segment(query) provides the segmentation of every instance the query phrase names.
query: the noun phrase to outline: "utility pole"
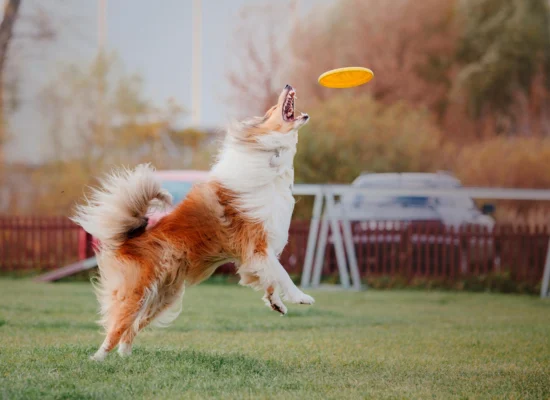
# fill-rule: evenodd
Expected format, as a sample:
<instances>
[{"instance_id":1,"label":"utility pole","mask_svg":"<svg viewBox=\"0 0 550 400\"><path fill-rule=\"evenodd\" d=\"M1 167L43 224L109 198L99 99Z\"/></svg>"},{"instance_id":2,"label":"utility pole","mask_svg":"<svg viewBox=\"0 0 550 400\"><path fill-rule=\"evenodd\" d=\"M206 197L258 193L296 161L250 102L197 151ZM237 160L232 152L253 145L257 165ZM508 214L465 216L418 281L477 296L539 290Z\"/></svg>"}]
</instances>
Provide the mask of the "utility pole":
<instances>
[{"instance_id":1,"label":"utility pole","mask_svg":"<svg viewBox=\"0 0 550 400\"><path fill-rule=\"evenodd\" d=\"M105 76L98 76L98 107L97 111L98 123L98 129L96 138L101 149L105 147L107 133L106 130L106 116L105 97L106 85ZM107 31L107 0L98 0L98 60L99 63L106 63L106 48L105 50ZM102 67L99 73L101 74L104 69ZM103 150L100 150L102 154Z\"/></svg>"},{"instance_id":2,"label":"utility pole","mask_svg":"<svg viewBox=\"0 0 550 400\"><path fill-rule=\"evenodd\" d=\"M103 52L106 40L107 32L106 12L107 6L107 0L98 0L98 49L100 53Z\"/></svg>"},{"instance_id":3,"label":"utility pole","mask_svg":"<svg viewBox=\"0 0 550 400\"><path fill-rule=\"evenodd\" d=\"M192 72L191 76L192 82L192 123L194 127L199 127L201 123L201 95L202 87L201 83L202 63L202 0L193 0L192 21Z\"/></svg>"}]
</instances>

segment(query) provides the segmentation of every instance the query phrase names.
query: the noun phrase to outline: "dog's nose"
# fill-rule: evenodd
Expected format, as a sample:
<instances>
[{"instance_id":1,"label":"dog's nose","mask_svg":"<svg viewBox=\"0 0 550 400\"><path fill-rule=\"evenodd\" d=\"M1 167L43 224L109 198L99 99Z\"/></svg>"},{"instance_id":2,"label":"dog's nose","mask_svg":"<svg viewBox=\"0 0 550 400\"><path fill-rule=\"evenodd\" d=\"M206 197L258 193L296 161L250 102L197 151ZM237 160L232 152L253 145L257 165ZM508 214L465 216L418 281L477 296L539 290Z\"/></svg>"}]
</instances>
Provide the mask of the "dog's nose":
<instances>
[{"instance_id":1,"label":"dog's nose","mask_svg":"<svg viewBox=\"0 0 550 400\"><path fill-rule=\"evenodd\" d=\"M292 86L288 84L286 84L285 89L289 90L292 89Z\"/></svg>"}]
</instances>

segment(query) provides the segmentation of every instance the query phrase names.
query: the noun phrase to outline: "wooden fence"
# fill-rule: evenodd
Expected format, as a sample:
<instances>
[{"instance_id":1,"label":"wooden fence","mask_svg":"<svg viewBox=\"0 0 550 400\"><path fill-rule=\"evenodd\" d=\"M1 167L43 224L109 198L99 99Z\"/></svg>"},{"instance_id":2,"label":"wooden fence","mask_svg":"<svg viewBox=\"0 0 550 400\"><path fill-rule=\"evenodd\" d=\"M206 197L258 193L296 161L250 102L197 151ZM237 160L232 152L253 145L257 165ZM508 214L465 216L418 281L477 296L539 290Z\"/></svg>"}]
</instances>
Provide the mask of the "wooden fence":
<instances>
[{"instance_id":1,"label":"wooden fence","mask_svg":"<svg viewBox=\"0 0 550 400\"><path fill-rule=\"evenodd\" d=\"M370 223L352 223L352 230L358 264L362 278L377 277L399 277L409 282L417 278L452 281L468 279L473 277L506 276L513 282L529 284L533 288L540 283L543 273L550 235L549 227L497 226L492 231L476 226L465 226L458 229L431 222L405 223ZM309 222L295 221L292 226L289 243L280 259L290 273L300 274L305 258L305 251ZM334 247L330 236L324 258L322 276L336 277L338 273Z\"/></svg>"},{"instance_id":2,"label":"wooden fence","mask_svg":"<svg viewBox=\"0 0 550 400\"><path fill-rule=\"evenodd\" d=\"M492 231L475 227L450 228L433 222L408 223L354 223L352 228L358 262L362 277L397 276L409 281L415 278L438 279L452 281L474 276L484 276L492 274L505 274L515 281L536 285L541 280L550 234L548 228L530 228L523 226L498 226ZM48 271L90 256L90 238L77 226L65 218L42 217L38 218L10 217L0 217L0 272ZM289 242L280 260L291 274L300 275L304 261L310 221L293 221L290 231ZM337 276L337 268L330 237L323 265L323 276ZM220 272L227 273L232 269L223 268Z\"/></svg>"},{"instance_id":3,"label":"wooden fence","mask_svg":"<svg viewBox=\"0 0 550 400\"><path fill-rule=\"evenodd\" d=\"M45 271L57 268L66 264L86 258L89 254L87 235L82 229L64 217L0 217L0 272L11 272L22 273L34 271Z\"/></svg>"}]
</instances>

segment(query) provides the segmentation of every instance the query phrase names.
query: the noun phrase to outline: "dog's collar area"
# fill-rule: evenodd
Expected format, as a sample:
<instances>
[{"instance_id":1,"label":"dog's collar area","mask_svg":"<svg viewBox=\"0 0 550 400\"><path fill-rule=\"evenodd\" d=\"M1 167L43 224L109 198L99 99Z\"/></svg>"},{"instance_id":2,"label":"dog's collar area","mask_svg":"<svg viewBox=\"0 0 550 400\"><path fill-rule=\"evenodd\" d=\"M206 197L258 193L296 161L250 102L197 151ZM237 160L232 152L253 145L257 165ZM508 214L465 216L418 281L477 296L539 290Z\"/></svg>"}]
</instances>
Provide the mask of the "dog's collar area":
<instances>
[{"instance_id":1,"label":"dog's collar area","mask_svg":"<svg viewBox=\"0 0 550 400\"><path fill-rule=\"evenodd\" d=\"M283 150L283 148L277 148L274 150L265 150L266 152L273 153L273 155L270 159L269 166L270 164L270 167L276 168L280 166L278 158L279 160L281 153Z\"/></svg>"},{"instance_id":2,"label":"dog's collar area","mask_svg":"<svg viewBox=\"0 0 550 400\"><path fill-rule=\"evenodd\" d=\"M259 151L267 153L271 153L274 154L275 157L280 157L281 153L286 150L288 150L288 148L284 147L277 147L279 148L271 149L258 149Z\"/></svg>"}]
</instances>

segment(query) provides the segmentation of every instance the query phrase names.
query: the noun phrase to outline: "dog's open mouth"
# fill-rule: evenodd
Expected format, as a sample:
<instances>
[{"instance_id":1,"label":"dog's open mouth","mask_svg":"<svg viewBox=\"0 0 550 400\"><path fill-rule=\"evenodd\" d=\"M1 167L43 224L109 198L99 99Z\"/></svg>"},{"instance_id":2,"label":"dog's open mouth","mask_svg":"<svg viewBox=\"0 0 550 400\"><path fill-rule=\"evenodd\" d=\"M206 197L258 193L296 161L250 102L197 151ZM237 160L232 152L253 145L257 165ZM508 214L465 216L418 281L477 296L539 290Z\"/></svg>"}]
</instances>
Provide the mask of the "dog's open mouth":
<instances>
[{"instance_id":1,"label":"dog's open mouth","mask_svg":"<svg viewBox=\"0 0 550 400\"><path fill-rule=\"evenodd\" d=\"M290 86L288 86L288 91L284 101L282 110L283 118L286 122L291 122L295 120L295 97L296 93L294 89Z\"/></svg>"}]
</instances>

